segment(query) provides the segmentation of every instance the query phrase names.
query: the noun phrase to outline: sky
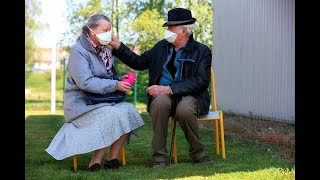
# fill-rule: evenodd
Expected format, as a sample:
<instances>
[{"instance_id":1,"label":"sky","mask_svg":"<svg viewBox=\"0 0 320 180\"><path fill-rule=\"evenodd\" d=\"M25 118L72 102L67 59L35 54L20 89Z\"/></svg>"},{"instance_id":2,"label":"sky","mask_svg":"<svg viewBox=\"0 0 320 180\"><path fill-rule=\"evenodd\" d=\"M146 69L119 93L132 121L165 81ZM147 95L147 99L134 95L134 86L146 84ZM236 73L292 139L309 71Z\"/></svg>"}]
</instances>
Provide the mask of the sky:
<instances>
[{"instance_id":1,"label":"sky","mask_svg":"<svg viewBox=\"0 0 320 180\"><path fill-rule=\"evenodd\" d=\"M47 23L50 25L47 29L37 33L35 37L35 41L38 46L46 48L49 48L54 46L55 42L58 42L62 37L62 33L68 28L68 24L65 17L66 15L67 6L65 0L40 0L41 3L42 13L39 20L42 23Z\"/></svg>"}]
</instances>

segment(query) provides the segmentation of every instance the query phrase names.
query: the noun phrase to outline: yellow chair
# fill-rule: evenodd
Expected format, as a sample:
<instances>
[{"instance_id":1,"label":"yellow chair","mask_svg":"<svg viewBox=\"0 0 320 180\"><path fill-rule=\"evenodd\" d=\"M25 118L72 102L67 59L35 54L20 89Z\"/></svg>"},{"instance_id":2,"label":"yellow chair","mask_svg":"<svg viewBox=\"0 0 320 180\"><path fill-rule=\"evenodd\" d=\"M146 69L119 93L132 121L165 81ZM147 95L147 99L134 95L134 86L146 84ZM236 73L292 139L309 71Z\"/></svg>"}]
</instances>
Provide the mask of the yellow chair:
<instances>
[{"instance_id":1,"label":"yellow chair","mask_svg":"<svg viewBox=\"0 0 320 180\"><path fill-rule=\"evenodd\" d=\"M121 150L120 148L119 158L121 158L122 162L123 167L124 166L126 165L125 152L124 146L122 146ZM74 172L77 172L77 155L74 155L73 158L73 168Z\"/></svg>"},{"instance_id":2,"label":"yellow chair","mask_svg":"<svg viewBox=\"0 0 320 180\"><path fill-rule=\"evenodd\" d=\"M211 93L212 102L211 100L212 109L209 113L205 115L201 115L197 120L201 121L206 120L210 120L215 122L215 127L214 125L215 130L216 152L217 155L220 155L220 151L219 132L219 124L220 126L221 145L222 153L222 159L226 159L225 147L224 134L223 116L223 112L221 110L217 110L216 101L216 93L215 88L214 73L212 67L211 69L211 81L212 95ZM174 140L172 152L172 156L175 164L176 162L177 164L177 159L176 140L176 135L174 135ZM174 116L170 116L171 122L171 133L172 135L174 120L175 122Z\"/></svg>"}]
</instances>

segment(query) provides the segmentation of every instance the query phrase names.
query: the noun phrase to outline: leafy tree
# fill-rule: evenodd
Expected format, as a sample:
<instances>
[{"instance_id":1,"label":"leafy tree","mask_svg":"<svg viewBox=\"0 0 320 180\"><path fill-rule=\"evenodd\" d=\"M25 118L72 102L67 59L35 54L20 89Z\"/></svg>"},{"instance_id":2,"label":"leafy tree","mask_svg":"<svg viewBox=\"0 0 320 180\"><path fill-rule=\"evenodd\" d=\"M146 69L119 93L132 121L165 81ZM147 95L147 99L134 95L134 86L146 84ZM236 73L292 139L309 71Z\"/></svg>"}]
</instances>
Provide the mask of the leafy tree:
<instances>
[{"instance_id":1,"label":"leafy tree","mask_svg":"<svg viewBox=\"0 0 320 180\"><path fill-rule=\"evenodd\" d=\"M64 33L66 38L60 43L66 43L70 45L70 41L73 45L76 39L80 34L82 30L82 27L87 21L92 14L99 13L107 15L110 19L113 24L113 29L115 29L115 32L119 37L120 33L120 29L122 22L121 17L126 17L121 15L124 13L124 7L125 3L119 4L118 0L114 0L110 1L90 0L86 2L80 2L76 0L67 0L67 5L69 8L67 19L70 24L70 29Z\"/></svg>"},{"instance_id":2,"label":"leafy tree","mask_svg":"<svg viewBox=\"0 0 320 180\"><path fill-rule=\"evenodd\" d=\"M194 38L198 41L206 45L210 48L212 48L212 44L213 24L212 20L213 14L213 9L211 3L207 0L203 0L201 1L193 2L190 6L190 10L192 11L192 15L197 19L195 23L198 27L192 31L194 31Z\"/></svg>"},{"instance_id":3,"label":"leafy tree","mask_svg":"<svg viewBox=\"0 0 320 180\"><path fill-rule=\"evenodd\" d=\"M75 43L76 39L80 34L82 30L82 26L84 26L90 16L91 15L95 13L103 13L102 8L101 1L99 0L90 0L86 3L80 2L76 0L67 0L66 3L68 7L67 17L66 18L70 25L68 29L63 33L65 38L61 40L60 44L66 44L71 45ZM62 45L65 46L67 45Z\"/></svg>"},{"instance_id":4,"label":"leafy tree","mask_svg":"<svg viewBox=\"0 0 320 180\"><path fill-rule=\"evenodd\" d=\"M34 39L35 33L38 30L42 27L41 24L38 23L37 19L41 12L38 7L42 4L37 0L26 0L25 3L25 67L26 69L25 74L25 78L27 78L29 69L30 69L34 61L35 53L38 47L37 46Z\"/></svg>"},{"instance_id":5,"label":"leafy tree","mask_svg":"<svg viewBox=\"0 0 320 180\"><path fill-rule=\"evenodd\" d=\"M141 44L141 50L142 52L151 48L155 45L155 43L161 39L163 35L164 29L162 26L165 22L163 18L162 19L157 9L150 9L152 10L147 10L145 11L136 18L130 25L135 32L139 32L138 37L137 44Z\"/></svg>"},{"instance_id":6,"label":"leafy tree","mask_svg":"<svg viewBox=\"0 0 320 180\"><path fill-rule=\"evenodd\" d=\"M173 3L168 2L164 1L166 0L142 0L138 1L131 1L127 2L127 6L131 13L133 13L134 17L135 18L139 16L141 14L147 10L156 9L159 13L161 17L164 17L166 14L166 8L168 3L171 4Z\"/></svg>"}]
</instances>

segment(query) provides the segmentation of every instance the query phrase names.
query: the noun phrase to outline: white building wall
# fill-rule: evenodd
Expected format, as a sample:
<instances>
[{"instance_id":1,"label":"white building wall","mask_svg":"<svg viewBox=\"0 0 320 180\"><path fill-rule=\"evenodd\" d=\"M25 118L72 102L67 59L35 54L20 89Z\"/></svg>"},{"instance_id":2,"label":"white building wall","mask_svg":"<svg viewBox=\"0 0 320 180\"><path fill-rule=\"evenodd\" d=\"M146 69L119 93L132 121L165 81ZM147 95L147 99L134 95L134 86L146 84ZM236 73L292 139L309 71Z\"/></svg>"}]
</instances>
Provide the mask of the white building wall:
<instances>
[{"instance_id":1,"label":"white building wall","mask_svg":"<svg viewBox=\"0 0 320 180\"><path fill-rule=\"evenodd\" d=\"M213 41L213 67L215 74L217 102L218 107L227 113L231 113L242 115L288 122L295 123L295 4L294 0L213 0L213 24L214 28Z\"/></svg>"}]
</instances>

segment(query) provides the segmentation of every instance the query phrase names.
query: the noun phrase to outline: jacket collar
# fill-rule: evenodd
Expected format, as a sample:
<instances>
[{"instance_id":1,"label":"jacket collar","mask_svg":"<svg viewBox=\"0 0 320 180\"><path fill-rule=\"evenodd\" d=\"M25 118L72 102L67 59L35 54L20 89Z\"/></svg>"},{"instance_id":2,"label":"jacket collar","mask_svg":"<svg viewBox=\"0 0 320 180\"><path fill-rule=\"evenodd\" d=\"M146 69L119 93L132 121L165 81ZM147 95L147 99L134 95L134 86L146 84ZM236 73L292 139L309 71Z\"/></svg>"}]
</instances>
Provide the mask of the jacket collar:
<instances>
[{"instance_id":1,"label":"jacket collar","mask_svg":"<svg viewBox=\"0 0 320 180\"><path fill-rule=\"evenodd\" d=\"M90 37L88 37L86 32L83 32L80 36L80 42L83 47L87 50L95 53L94 49L93 48L88 39Z\"/></svg>"},{"instance_id":2,"label":"jacket collar","mask_svg":"<svg viewBox=\"0 0 320 180\"><path fill-rule=\"evenodd\" d=\"M186 46L185 47L184 49L189 52L191 52L194 48L196 45L196 43L193 37L193 34L191 34Z\"/></svg>"}]
</instances>

